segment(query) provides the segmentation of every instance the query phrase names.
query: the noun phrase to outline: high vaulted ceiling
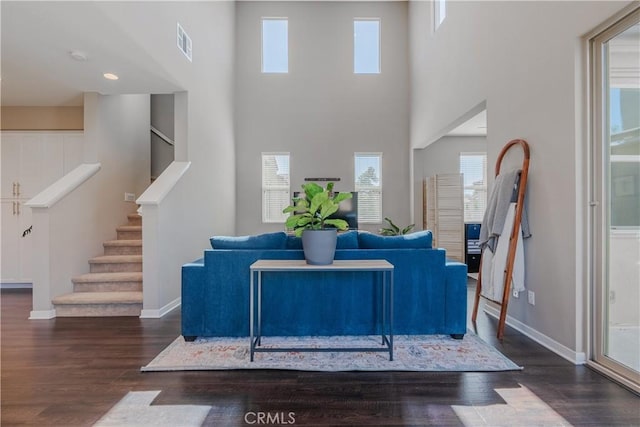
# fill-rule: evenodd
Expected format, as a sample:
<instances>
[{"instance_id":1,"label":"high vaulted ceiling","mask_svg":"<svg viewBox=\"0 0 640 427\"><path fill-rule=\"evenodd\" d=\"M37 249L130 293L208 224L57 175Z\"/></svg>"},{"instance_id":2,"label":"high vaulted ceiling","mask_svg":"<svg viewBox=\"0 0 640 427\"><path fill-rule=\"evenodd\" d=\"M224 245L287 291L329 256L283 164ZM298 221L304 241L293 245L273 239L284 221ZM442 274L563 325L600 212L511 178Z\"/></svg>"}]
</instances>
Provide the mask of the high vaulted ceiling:
<instances>
[{"instance_id":1,"label":"high vaulted ceiling","mask_svg":"<svg viewBox=\"0 0 640 427\"><path fill-rule=\"evenodd\" d=\"M182 90L163 68L104 12L105 3L85 1L4 1L0 2L1 25L0 30L1 53L0 74L1 106L82 106L84 92L96 92L104 94L149 93L170 93ZM450 135L486 135L486 111L451 131ZM74 50L87 56L85 61L78 61L70 55ZM106 80L103 73L114 73L120 77L117 81Z\"/></svg>"},{"instance_id":2,"label":"high vaulted ceiling","mask_svg":"<svg viewBox=\"0 0 640 427\"><path fill-rule=\"evenodd\" d=\"M84 92L98 92L104 94L146 93L169 93L180 90L178 86L153 58L102 12L98 2L61 2L1 1L0 5L1 21L1 61L0 65L1 85L1 105L6 106L73 106L82 105ZM79 51L86 54L86 61L78 61L70 56L71 51ZM104 78L103 73L113 73L119 76L119 80L111 81Z\"/></svg>"}]
</instances>

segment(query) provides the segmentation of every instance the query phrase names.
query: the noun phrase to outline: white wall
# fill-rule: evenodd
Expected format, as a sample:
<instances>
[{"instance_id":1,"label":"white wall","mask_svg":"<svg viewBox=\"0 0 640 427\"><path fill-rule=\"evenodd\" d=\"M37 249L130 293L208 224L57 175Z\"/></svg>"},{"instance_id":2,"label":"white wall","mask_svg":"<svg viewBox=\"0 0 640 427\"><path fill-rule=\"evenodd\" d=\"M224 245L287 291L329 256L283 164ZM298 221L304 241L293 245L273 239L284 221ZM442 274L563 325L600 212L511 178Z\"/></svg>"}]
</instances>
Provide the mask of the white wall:
<instances>
[{"instance_id":1,"label":"white wall","mask_svg":"<svg viewBox=\"0 0 640 427\"><path fill-rule=\"evenodd\" d=\"M149 126L150 114L150 100L149 95L116 95L106 96L98 95L98 113L97 124L98 128L97 143L98 160L101 164L103 172L99 175L104 179L103 188L98 196L103 207L110 205L113 207L104 209L104 221L117 225L126 223L126 214L135 210L135 206L128 202L124 202L124 191L139 195L148 187L150 180ZM120 217L115 215L115 206L119 207ZM90 140L85 144L91 144Z\"/></svg>"},{"instance_id":2,"label":"white wall","mask_svg":"<svg viewBox=\"0 0 640 427\"><path fill-rule=\"evenodd\" d=\"M511 300L509 315L574 352L585 352L581 334L586 321L581 314L586 282L582 274L582 233L586 207L583 198L584 177L582 159L588 144L583 132L585 100L583 93L584 58L581 37L630 2L484 2L447 2L447 19L433 35L425 24L431 22L430 3L410 2L410 24L412 88L411 145L415 148L423 147L437 139L439 133L472 107L486 101L489 127L487 136L488 164L493 165L502 146L512 138L525 138L531 145L531 162L528 191L529 218L533 235L525 245L527 272L525 285L536 293L536 306L527 305L525 299ZM519 165L520 158L511 156L505 160L505 167Z\"/></svg>"},{"instance_id":3,"label":"white wall","mask_svg":"<svg viewBox=\"0 0 640 427\"><path fill-rule=\"evenodd\" d=\"M261 224L261 152L282 151L291 153L291 191L297 191L306 177L341 177L336 188L342 191L353 191L353 153L360 151L383 152L383 214L400 223L409 222L409 83L407 29L407 3L398 2L237 2L236 53L236 72L237 202L237 234L249 234L283 229L283 224ZM353 75L353 18L381 17L381 75ZM261 74L261 17L287 17L289 34L289 74ZM368 225L369 230L377 230L381 225Z\"/></svg>"},{"instance_id":4,"label":"white wall","mask_svg":"<svg viewBox=\"0 0 640 427\"><path fill-rule=\"evenodd\" d=\"M445 136L423 149L415 149L413 154L414 164L413 174L414 184L414 219L416 226L416 230L422 229L423 217L422 207L423 203L422 183L423 179L438 174L455 173L459 173L460 168L459 161L459 156L461 152L486 152L487 148L486 136Z\"/></svg>"}]
</instances>

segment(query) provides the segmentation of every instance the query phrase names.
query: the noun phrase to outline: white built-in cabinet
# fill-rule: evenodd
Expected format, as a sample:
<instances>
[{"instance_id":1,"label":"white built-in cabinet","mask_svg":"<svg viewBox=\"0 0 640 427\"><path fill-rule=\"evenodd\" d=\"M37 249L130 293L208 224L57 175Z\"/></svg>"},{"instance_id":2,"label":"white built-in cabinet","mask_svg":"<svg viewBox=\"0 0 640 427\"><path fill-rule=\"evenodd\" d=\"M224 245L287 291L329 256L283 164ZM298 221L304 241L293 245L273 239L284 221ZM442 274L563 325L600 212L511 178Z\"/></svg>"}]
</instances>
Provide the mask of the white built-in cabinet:
<instances>
[{"instance_id":1,"label":"white built-in cabinet","mask_svg":"<svg viewBox=\"0 0 640 427\"><path fill-rule=\"evenodd\" d=\"M1 238L0 269L2 283L31 283L31 234L22 235L31 225L31 209L25 206L26 202L83 162L83 131L56 131L32 132L2 131L0 135L1 179L0 195L1 215Z\"/></svg>"},{"instance_id":2,"label":"white built-in cabinet","mask_svg":"<svg viewBox=\"0 0 640 427\"><path fill-rule=\"evenodd\" d=\"M447 258L464 262L464 213L463 190L463 174L438 174L425 179L423 183L423 228L431 230L433 234L433 247L445 248Z\"/></svg>"}]
</instances>

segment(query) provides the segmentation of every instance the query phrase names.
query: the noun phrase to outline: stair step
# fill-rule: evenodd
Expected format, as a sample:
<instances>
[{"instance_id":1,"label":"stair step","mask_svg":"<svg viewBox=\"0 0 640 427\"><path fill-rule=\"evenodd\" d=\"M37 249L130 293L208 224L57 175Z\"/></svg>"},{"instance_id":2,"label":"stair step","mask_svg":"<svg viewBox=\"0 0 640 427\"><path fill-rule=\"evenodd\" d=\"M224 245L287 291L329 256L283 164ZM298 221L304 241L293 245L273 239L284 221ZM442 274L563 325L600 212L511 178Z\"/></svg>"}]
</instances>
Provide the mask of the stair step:
<instances>
[{"instance_id":1,"label":"stair step","mask_svg":"<svg viewBox=\"0 0 640 427\"><path fill-rule=\"evenodd\" d=\"M142 225L124 225L116 227L117 237L118 240L142 240Z\"/></svg>"},{"instance_id":2,"label":"stair step","mask_svg":"<svg viewBox=\"0 0 640 427\"><path fill-rule=\"evenodd\" d=\"M101 273L124 272L142 272L142 255L106 255L96 257L89 260L90 268L90 273Z\"/></svg>"},{"instance_id":3,"label":"stair step","mask_svg":"<svg viewBox=\"0 0 640 427\"><path fill-rule=\"evenodd\" d=\"M115 292L142 291L143 272L119 272L117 273L90 273L75 277L72 280L74 287L74 292Z\"/></svg>"},{"instance_id":4,"label":"stair step","mask_svg":"<svg viewBox=\"0 0 640 427\"><path fill-rule=\"evenodd\" d=\"M128 223L128 225L133 226L137 226L141 225L142 221L142 218L140 214L136 213L131 213L127 215Z\"/></svg>"},{"instance_id":5,"label":"stair step","mask_svg":"<svg viewBox=\"0 0 640 427\"><path fill-rule=\"evenodd\" d=\"M78 292L60 296L53 299L57 317L91 317L114 316L139 316L141 312L143 299L142 292Z\"/></svg>"},{"instance_id":6,"label":"stair step","mask_svg":"<svg viewBox=\"0 0 640 427\"><path fill-rule=\"evenodd\" d=\"M111 240L103 243L104 249L104 255L142 255L142 240Z\"/></svg>"}]
</instances>

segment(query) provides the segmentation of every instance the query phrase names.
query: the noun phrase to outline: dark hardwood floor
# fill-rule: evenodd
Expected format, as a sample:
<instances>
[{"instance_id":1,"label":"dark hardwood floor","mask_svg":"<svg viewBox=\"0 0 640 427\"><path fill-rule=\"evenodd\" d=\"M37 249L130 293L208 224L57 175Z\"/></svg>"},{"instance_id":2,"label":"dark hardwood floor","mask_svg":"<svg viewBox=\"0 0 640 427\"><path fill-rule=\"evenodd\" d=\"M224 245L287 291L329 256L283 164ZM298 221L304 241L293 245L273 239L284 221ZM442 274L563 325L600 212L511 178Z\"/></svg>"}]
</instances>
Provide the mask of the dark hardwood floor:
<instances>
[{"instance_id":1,"label":"dark hardwood floor","mask_svg":"<svg viewBox=\"0 0 640 427\"><path fill-rule=\"evenodd\" d=\"M96 422L130 391L161 391L151 405L211 405L205 424L215 426L259 425L257 416L245 414L264 412L286 423L300 425L522 425L629 426L640 425L640 398L584 366L575 366L508 327L502 343L495 339L496 321L483 313L479 314L478 335L523 367L523 371L480 373L347 372L339 373L320 373L289 371L242 371L141 373L140 369L180 334L180 311L176 310L161 319L115 318L62 318L40 321L27 320L31 304L31 292L22 290L3 290L1 294L1 425L88 426Z\"/></svg>"}]
</instances>

